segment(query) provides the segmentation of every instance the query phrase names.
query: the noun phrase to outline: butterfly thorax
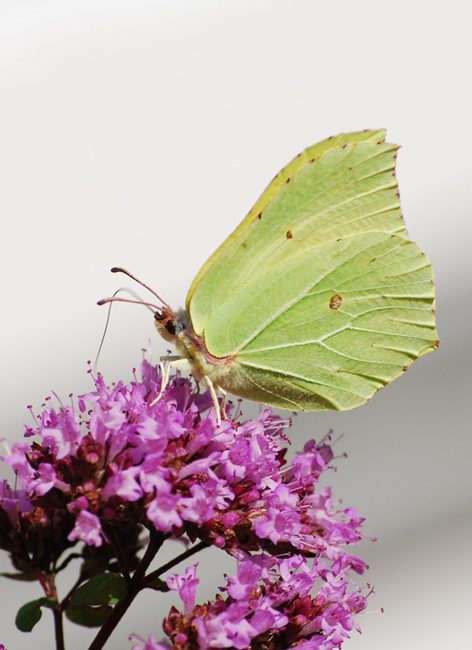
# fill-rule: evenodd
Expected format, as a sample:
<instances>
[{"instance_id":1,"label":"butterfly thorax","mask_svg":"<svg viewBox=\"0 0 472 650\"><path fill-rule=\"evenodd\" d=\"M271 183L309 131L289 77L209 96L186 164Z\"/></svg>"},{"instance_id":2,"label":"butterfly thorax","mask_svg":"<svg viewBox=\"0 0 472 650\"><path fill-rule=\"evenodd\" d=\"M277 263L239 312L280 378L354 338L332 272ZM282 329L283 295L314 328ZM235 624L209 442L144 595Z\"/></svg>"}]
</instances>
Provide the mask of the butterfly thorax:
<instances>
[{"instance_id":1,"label":"butterfly thorax","mask_svg":"<svg viewBox=\"0 0 472 650\"><path fill-rule=\"evenodd\" d=\"M194 332L189 314L185 309L174 312L167 308L163 308L162 313L155 313L155 325L158 332L165 340L174 344L181 357L189 361L194 377L199 381L205 376L209 377L216 386L224 383L223 376L227 375L228 368L234 361L233 357L218 358L213 356L207 349L204 337L198 335Z\"/></svg>"}]
</instances>

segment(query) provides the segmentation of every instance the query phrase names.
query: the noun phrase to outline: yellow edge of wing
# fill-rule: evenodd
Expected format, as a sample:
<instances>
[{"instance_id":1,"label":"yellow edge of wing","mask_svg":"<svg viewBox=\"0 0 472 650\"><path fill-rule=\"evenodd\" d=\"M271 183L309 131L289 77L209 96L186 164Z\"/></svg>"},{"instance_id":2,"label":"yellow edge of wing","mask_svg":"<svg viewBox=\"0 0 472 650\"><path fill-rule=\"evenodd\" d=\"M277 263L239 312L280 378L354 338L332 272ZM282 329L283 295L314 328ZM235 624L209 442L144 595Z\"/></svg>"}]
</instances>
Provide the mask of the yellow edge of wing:
<instances>
[{"instance_id":1,"label":"yellow edge of wing","mask_svg":"<svg viewBox=\"0 0 472 650\"><path fill-rule=\"evenodd\" d=\"M313 158L321 157L327 151L345 144L373 141L384 142L386 134L385 128L375 130L368 130L337 135L309 147L299 154L275 176L244 219L216 250L199 270L191 285L186 298L186 307L188 311L192 297L200 281L215 261L236 238L256 219L258 214L263 211L272 199L285 184L286 180Z\"/></svg>"}]
</instances>

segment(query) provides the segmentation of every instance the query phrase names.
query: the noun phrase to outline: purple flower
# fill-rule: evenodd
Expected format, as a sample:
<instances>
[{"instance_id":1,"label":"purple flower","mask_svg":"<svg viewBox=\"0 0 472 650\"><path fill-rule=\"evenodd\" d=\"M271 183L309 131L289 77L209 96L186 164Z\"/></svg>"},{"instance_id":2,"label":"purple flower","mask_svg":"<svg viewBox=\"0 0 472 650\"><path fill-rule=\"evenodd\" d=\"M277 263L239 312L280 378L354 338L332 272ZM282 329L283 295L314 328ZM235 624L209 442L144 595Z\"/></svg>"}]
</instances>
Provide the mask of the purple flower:
<instances>
[{"instance_id":1,"label":"purple flower","mask_svg":"<svg viewBox=\"0 0 472 650\"><path fill-rule=\"evenodd\" d=\"M51 463L40 463L31 479L28 483L28 488L31 494L43 495L50 491L54 487L58 488L59 490L68 491L68 485L62 480L58 479L56 471L54 467Z\"/></svg>"},{"instance_id":2,"label":"purple flower","mask_svg":"<svg viewBox=\"0 0 472 650\"><path fill-rule=\"evenodd\" d=\"M194 589L190 597L185 597L185 612L182 616L173 608L163 626L171 641L171 648L178 650L193 650L213 648L261 649L294 648L315 648L331 650L339 647L350 634L355 625L354 615L365 609L367 599L358 591L351 591L347 568L336 574L328 572L325 564L316 560L310 562L301 556L293 556L287 559L272 558L266 561L260 556L246 559L239 563L236 576L227 578L227 586L221 589L228 594L226 599L219 597L204 605L191 606L194 602ZM171 580L172 588L177 589L189 579L196 581L194 568L179 580L175 575Z\"/></svg>"},{"instance_id":3,"label":"purple flower","mask_svg":"<svg viewBox=\"0 0 472 650\"><path fill-rule=\"evenodd\" d=\"M262 567L252 561L244 560L238 566L237 576L227 578L227 585L226 589L231 598L232 598L236 601L246 599L254 588L254 586L262 576Z\"/></svg>"},{"instance_id":4,"label":"purple flower","mask_svg":"<svg viewBox=\"0 0 472 650\"><path fill-rule=\"evenodd\" d=\"M2 480L0 483L0 507L6 514L11 524L15 529L18 525L20 514L29 514L34 508L28 499L24 490L13 490L9 485L7 480Z\"/></svg>"},{"instance_id":5,"label":"purple flower","mask_svg":"<svg viewBox=\"0 0 472 650\"><path fill-rule=\"evenodd\" d=\"M76 520L75 525L71 532L69 533L68 538L70 541L79 540L84 542L89 545L92 545L97 547L102 545L103 541L102 536L102 531L99 518L95 515L83 509L79 514Z\"/></svg>"},{"instance_id":6,"label":"purple flower","mask_svg":"<svg viewBox=\"0 0 472 650\"><path fill-rule=\"evenodd\" d=\"M46 409L41 416L41 425L39 429L39 434L43 440L43 444L51 450L56 455L58 459L61 459L77 449L81 437L80 428L74 412L68 407L60 409L58 413L52 409Z\"/></svg>"},{"instance_id":7,"label":"purple flower","mask_svg":"<svg viewBox=\"0 0 472 650\"><path fill-rule=\"evenodd\" d=\"M164 491L160 491L156 496L149 504L146 511L147 517L154 525L157 529L163 532L169 532L175 527L180 527L183 523L177 508L180 500L178 495Z\"/></svg>"},{"instance_id":8,"label":"purple flower","mask_svg":"<svg viewBox=\"0 0 472 650\"><path fill-rule=\"evenodd\" d=\"M196 589L199 583L199 581L196 575L197 564L187 568L183 576L176 574L167 578L167 585L170 589L178 592L180 597L184 604L186 615L190 614L195 606L196 598Z\"/></svg>"},{"instance_id":9,"label":"purple flower","mask_svg":"<svg viewBox=\"0 0 472 650\"><path fill-rule=\"evenodd\" d=\"M130 467L127 469L115 472L110 477L103 488L101 495L103 499L107 500L113 496L117 496L127 501L132 502L140 499L143 495L143 490L138 481L139 469L138 467Z\"/></svg>"},{"instance_id":10,"label":"purple flower","mask_svg":"<svg viewBox=\"0 0 472 650\"><path fill-rule=\"evenodd\" d=\"M131 650L170 650L171 647L166 643L158 643L154 636L151 636L146 640L139 636L134 634L129 637L130 640L137 642L132 646Z\"/></svg>"},{"instance_id":11,"label":"purple flower","mask_svg":"<svg viewBox=\"0 0 472 650\"><path fill-rule=\"evenodd\" d=\"M167 641L132 636L133 650L196 650L208 648L326 650L338 649L354 629L358 629L357 615L366 608L366 596L352 585L352 574L363 574L367 564L346 549L361 539L363 520L353 508L339 508L329 487L319 488L319 479L329 468L334 455L327 440L309 442L291 461L286 460L287 422L266 409L253 419L241 422L241 416L229 414L218 427L211 399L196 392L190 379L172 378L160 400L154 403L161 381L159 369L144 361L140 379L107 385L102 376L94 377L95 389L79 398L78 405L47 407L38 416L36 426L27 428L26 438L2 458L16 473L15 491L4 481L0 483L0 548L7 549L18 568L27 573L48 572L64 551L79 541L87 546L83 555L104 570L117 571L116 543L120 544L131 570L139 562L137 555L149 530L162 541L168 538L188 544L198 542L224 550L238 561L236 570L212 601L196 605L196 565L166 579L168 588L178 593L183 603L183 613L173 607L163 623Z\"/></svg>"},{"instance_id":12,"label":"purple flower","mask_svg":"<svg viewBox=\"0 0 472 650\"><path fill-rule=\"evenodd\" d=\"M10 453L2 456L0 458L2 460L12 468L19 480L26 482L32 477L34 472L31 466L28 462L27 455L31 450L31 446L28 442L14 443Z\"/></svg>"}]
</instances>

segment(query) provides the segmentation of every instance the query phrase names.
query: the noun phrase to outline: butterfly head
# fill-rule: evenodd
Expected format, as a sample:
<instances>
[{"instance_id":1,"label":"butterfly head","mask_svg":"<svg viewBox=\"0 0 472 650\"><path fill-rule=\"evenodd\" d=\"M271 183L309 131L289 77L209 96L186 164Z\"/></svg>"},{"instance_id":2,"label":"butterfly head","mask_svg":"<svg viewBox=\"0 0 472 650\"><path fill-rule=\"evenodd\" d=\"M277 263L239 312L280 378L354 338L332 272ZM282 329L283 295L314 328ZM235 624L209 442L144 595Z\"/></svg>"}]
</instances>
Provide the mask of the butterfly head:
<instances>
[{"instance_id":1,"label":"butterfly head","mask_svg":"<svg viewBox=\"0 0 472 650\"><path fill-rule=\"evenodd\" d=\"M176 314L169 308L164 306L160 311L156 310L154 314L155 324L157 330L164 339L169 342L174 342L176 335Z\"/></svg>"},{"instance_id":2,"label":"butterfly head","mask_svg":"<svg viewBox=\"0 0 472 650\"><path fill-rule=\"evenodd\" d=\"M181 310L175 313L169 306L163 306L160 310L156 310L154 316L156 329L165 340L169 342L174 342L177 337L187 329L189 322L188 316L186 310Z\"/></svg>"},{"instance_id":3,"label":"butterfly head","mask_svg":"<svg viewBox=\"0 0 472 650\"><path fill-rule=\"evenodd\" d=\"M121 267L114 267L110 270L114 273L122 273L135 281L150 292L162 305L142 300L132 300L125 298L117 297L118 289L112 297L103 299L98 302L99 305L116 302L124 302L140 304L146 307L153 312L155 321L156 328L161 336L168 342L174 342L177 337L185 331L189 323L189 319L186 311L182 310L177 312L173 311L166 301L165 301L148 285L139 279L129 271Z\"/></svg>"}]
</instances>

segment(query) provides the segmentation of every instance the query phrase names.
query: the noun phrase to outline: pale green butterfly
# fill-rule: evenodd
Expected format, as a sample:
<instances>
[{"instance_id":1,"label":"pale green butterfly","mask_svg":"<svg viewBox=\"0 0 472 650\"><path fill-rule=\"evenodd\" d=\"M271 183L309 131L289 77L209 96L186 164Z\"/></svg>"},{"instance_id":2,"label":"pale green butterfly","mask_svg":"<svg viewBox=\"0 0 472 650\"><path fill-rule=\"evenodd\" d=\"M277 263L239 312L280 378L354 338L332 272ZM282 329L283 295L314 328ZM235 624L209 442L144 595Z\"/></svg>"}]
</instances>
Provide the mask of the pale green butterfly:
<instances>
[{"instance_id":1,"label":"pale green butterfly","mask_svg":"<svg viewBox=\"0 0 472 650\"><path fill-rule=\"evenodd\" d=\"M176 346L181 359L166 366L162 391L168 379L170 367L188 364L196 379L207 383L217 406L216 390L292 411L347 410L365 403L375 392L403 373L414 360L438 346L434 312L434 289L432 267L422 250L408 239L401 213L395 170L396 145L385 143L385 130L372 130L338 135L306 149L277 174L247 216L201 268L191 286L186 299L186 309L174 312L165 302L155 311L155 324L160 334Z\"/></svg>"}]
</instances>

